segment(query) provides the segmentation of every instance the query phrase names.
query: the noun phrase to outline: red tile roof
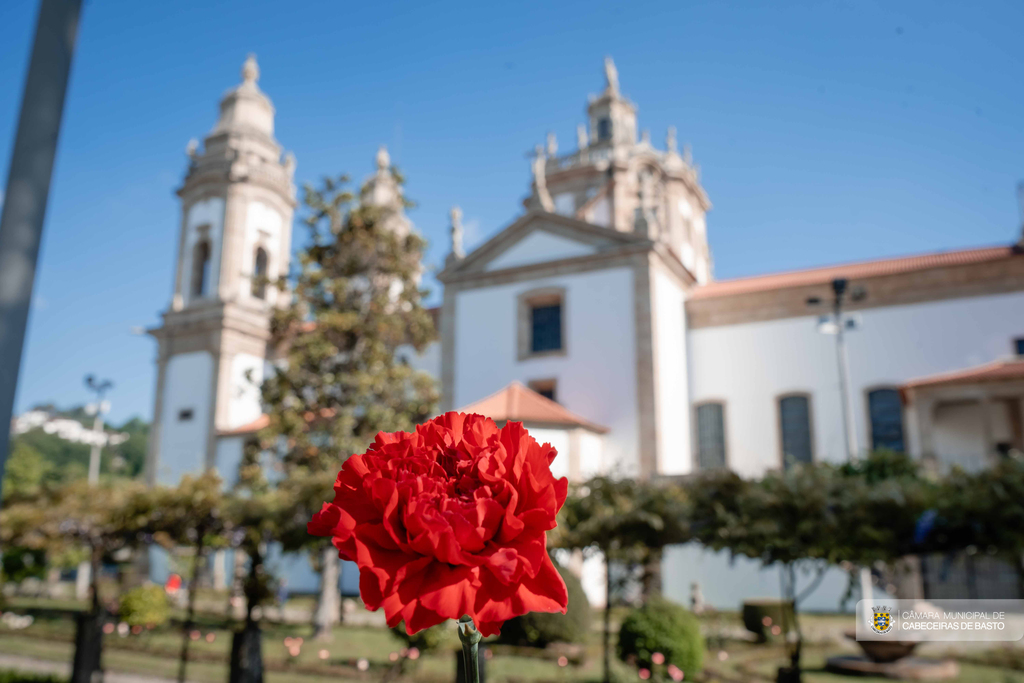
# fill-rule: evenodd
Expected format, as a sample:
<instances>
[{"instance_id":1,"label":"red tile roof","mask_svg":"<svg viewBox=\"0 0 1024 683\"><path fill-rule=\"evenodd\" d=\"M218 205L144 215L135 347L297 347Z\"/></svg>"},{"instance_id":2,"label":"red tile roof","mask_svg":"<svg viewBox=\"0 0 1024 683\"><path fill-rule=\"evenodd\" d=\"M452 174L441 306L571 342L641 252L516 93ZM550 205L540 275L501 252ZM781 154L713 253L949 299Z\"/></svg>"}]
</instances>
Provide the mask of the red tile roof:
<instances>
[{"instance_id":1,"label":"red tile roof","mask_svg":"<svg viewBox=\"0 0 1024 683\"><path fill-rule=\"evenodd\" d=\"M903 389L927 388L973 384L1024 379L1024 359L1016 358L1011 360L1002 360L966 369L933 375L912 380L904 384Z\"/></svg>"},{"instance_id":2,"label":"red tile roof","mask_svg":"<svg viewBox=\"0 0 1024 683\"><path fill-rule=\"evenodd\" d=\"M837 278L859 279L903 273L939 267L962 265L1002 260L1021 254L1020 248L1015 246L998 246L985 248L938 252L902 257L865 261L811 269L776 273L766 275L711 282L694 290L692 298L697 299L739 295L762 291L814 285L826 284Z\"/></svg>"},{"instance_id":3,"label":"red tile roof","mask_svg":"<svg viewBox=\"0 0 1024 683\"><path fill-rule=\"evenodd\" d=\"M269 416L266 414L262 414L252 422L230 429L218 431L218 436L227 436L242 435L256 432L268 426L269 424Z\"/></svg>"},{"instance_id":4,"label":"red tile roof","mask_svg":"<svg viewBox=\"0 0 1024 683\"><path fill-rule=\"evenodd\" d=\"M559 426L579 426L598 433L606 433L608 429L590 422L555 402L541 395L516 381L494 394L461 408L459 412L482 414L498 422L513 421Z\"/></svg>"}]
</instances>

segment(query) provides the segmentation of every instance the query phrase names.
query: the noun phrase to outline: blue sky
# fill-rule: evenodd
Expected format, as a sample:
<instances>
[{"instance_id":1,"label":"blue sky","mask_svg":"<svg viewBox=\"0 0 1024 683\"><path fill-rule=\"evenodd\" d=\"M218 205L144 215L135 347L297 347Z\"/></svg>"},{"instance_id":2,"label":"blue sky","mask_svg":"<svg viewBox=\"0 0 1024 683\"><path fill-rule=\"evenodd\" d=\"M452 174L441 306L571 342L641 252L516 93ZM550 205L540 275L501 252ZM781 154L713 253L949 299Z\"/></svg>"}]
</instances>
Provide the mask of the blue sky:
<instances>
[{"instance_id":1,"label":"blue sky","mask_svg":"<svg viewBox=\"0 0 1024 683\"><path fill-rule=\"evenodd\" d=\"M723 2L539 3L146 2L87 0L70 85L18 395L19 410L45 400L67 405L88 399L81 378L90 371L114 380L112 420L151 415L155 343L131 329L155 324L170 299L178 213L174 191L185 169L184 144L212 128L220 95L236 83L246 53L258 54L262 86L277 106L277 137L298 159L299 181L347 171L359 180L370 172L377 144L386 143L408 178L408 194L420 205L409 215L431 242L428 267L444 261L448 207L462 205L471 247L515 218L530 178L525 153L554 130L564 151L572 148L588 94L601 90L603 55L615 57L623 91L639 105L640 124L659 145L669 124L678 126L680 142L690 142L714 207L707 220L718 278L726 278L857 259L1014 241L1020 232L1014 185L1024 174L1024 92L1021 87L1024 2ZM8 0L0 10L0 162L6 174L35 17L36 1Z\"/></svg>"}]
</instances>

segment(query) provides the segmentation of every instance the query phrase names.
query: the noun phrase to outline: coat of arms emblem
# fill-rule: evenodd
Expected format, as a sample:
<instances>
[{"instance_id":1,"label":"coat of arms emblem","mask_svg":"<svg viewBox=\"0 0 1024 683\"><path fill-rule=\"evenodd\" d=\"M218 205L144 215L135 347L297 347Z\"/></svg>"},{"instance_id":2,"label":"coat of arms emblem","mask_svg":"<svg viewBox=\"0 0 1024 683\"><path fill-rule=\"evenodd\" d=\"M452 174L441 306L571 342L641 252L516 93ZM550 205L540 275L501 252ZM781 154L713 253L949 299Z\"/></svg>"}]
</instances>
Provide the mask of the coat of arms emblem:
<instances>
[{"instance_id":1,"label":"coat of arms emblem","mask_svg":"<svg viewBox=\"0 0 1024 683\"><path fill-rule=\"evenodd\" d=\"M876 633L881 634L887 633L893 628L894 622L892 615L891 608L883 606L877 606L872 608L873 612L871 627Z\"/></svg>"}]
</instances>

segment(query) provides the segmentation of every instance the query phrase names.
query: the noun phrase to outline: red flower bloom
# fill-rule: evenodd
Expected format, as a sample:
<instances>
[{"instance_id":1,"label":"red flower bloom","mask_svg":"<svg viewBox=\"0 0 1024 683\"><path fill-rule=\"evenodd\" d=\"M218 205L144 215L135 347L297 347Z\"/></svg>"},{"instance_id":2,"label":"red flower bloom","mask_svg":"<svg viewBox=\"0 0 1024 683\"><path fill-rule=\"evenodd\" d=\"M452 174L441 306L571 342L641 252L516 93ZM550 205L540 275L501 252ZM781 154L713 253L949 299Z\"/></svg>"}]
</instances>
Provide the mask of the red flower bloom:
<instances>
[{"instance_id":1,"label":"red flower bloom","mask_svg":"<svg viewBox=\"0 0 1024 683\"><path fill-rule=\"evenodd\" d=\"M497 634L505 620L533 611L566 613L567 588L546 553L546 531L556 527L556 516L567 496L567 479L554 479L549 466L557 452L549 444L539 445L520 423L508 423L500 430L490 418L450 412L417 427L415 433L380 433L365 454L351 456L344 464L335 484L335 499L314 516L307 529L312 535L331 536L341 558L356 562L360 569L360 594L368 610L384 608L389 626L394 626L404 619L409 634L468 613L484 636Z\"/></svg>"}]
</instances>

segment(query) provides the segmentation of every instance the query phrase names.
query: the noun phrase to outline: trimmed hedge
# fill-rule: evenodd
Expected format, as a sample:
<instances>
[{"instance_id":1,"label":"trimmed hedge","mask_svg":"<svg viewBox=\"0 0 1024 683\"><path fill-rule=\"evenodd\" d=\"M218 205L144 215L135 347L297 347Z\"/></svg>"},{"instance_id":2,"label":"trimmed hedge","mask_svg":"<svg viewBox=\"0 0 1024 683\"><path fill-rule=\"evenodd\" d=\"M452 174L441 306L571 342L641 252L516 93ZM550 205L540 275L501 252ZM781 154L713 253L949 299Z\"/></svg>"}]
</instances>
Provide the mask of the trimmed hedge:
<instances>
[{"instance_id":1,"label":"trimmed hedge","mask_svg":"<svg viewBox=\"0 0 1024 683\"><path fill-rule=\"evenodd\" d=\"M555 562L555 567L565 582L568 596L567 614L563 615L559 613L538 613L534 612L506 621L501 630L499 642L513 645L543 648L554 642L577 643L583 642L590 627L591 613L590 605L579 579L569 571Z\"/></svg>"},{"instance_id":2,"label":"trimmed hedge","mask_svg":"<svg viewBox=\"0 0 1024 683\"><path fill-rule=\"evenodd\" d=\"M161 626L167 622L170 612L168 601L164 588L157 585L150 584L137 587L128 591L121 597L119 611L120 618L132 626Z\"/></svg>"},{"instance_id":3,"label":"trimmed hedge","mask_svg":"<svg viewBox=\"0 0 1024 683\"><path fill-rule=\"evenodd\" d=\"M621 660L630 661L643 668L652 669L652 655L657 652L665 656L664 666L673 664L684 671L686 680L692 680L701 672L705 645L700 629L700 622L689 610L663 599L653 599L641 608L632 610L623 621L620 630L617 651Z\"/></svg>"},{"instance_id":4,"label":"trimmed hedge","mask_svg":"<svg viewBox=\"0 0 1024 683\"><path fill-rule=\"evenodd\" d=\"M791 631L795 623L792 601L784 601L777 599L765 598L744 601L742 609L742 618L745 628L756 636L758 641L762 643L774 638L781 639L785 637L784 633L774 637L771 633L771 628L776 625L781 628L785 623ZM771 620L766 625L765 620Z\"/></svg>"},{"instance_id":5,"label":"trimmed hedge","mask_svg":"<svg viewBox=\"0 0 1024 683\"><path fill-rule=\"evenodd\" d=\"M37 674L18 671L0 670L0 683L68 683L66 678L53 675Z\"/></svg>"}]
</instances>

